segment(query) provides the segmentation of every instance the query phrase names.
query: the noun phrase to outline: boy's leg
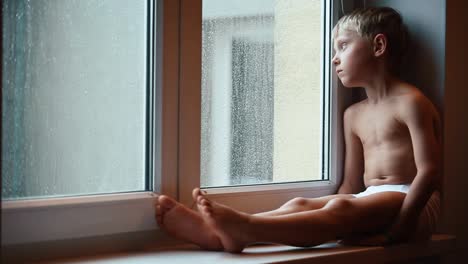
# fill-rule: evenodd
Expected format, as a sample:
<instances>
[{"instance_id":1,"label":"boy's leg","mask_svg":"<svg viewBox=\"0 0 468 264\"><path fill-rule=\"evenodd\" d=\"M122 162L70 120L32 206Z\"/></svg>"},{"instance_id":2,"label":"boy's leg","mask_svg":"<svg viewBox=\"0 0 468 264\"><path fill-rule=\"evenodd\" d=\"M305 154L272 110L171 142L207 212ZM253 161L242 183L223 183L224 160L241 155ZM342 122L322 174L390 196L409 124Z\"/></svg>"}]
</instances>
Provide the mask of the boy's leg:
<instances>
[{"instance_id":1,"label":"boy's leg","mask_svg":"<svg viewBox=\"0 0 468 264\"><path fill-rule=\"evenodd\" d=\"M218 237L215 233L211 225L207 225L202 217L196 212L188 208L169 197L164 195L161 195L156 198L155 206L156 210L156 220L160 228L172 236L187 242L193 243L205 249L214 250L223 250L222 245ZM314 199L298 198L293 199L276 210L259 214L263 216L270 216L286 214L307 210L311 210L321 208L331 199L338 197L344 197L341 195L333 195ZM196 189L193 193L194 198L202 194L200 190Z\"/></svg>"},{"instance_id":2,"label":"boy's leg","mask_svg":"<svg viewBox=\"0 0 468 264\"><path fill-rule=\"evenodd\" d=\"M393 192L383 192L360 198L336 198L329 201L324 207L320 209L277 216L261 216L245 214L211 201L203 197L197 199L199 208L206 222L213 226L225 249L232 252L240 252L249 244L257 242L266 242L277 243L295 246L312 246L355 233L360 233L376 231L390 225L397 214L405 197L405 193Z\"/></svg>"},{"instance_id":3,"label":"boy's leg","mask_svg":"<svg viewBox=\"0 0 468 264\"><path fill-rule=\"evenodd\" d=\"M330 200L338 198L343 198L350 199L355 197L349 194L337 194L335 195L331 195L315 198L306 198L300 197L294 198L290 200L277 209L271 211L254 214L257 216L277 216L299 212L315 210L323 208Z\"/></svg>"},{"instance_id":4,"label":"boy's leg","mask_svg":"<svg viewBox=\"0 0 468 264\"><path fill-rule=\"evenodd\" d=\"M196 212L188 208L169 197L164 195L161 195L156 198L155 206L156 210L156 220L160 228L172 236L187 242L193 243L205 249L214 250L222 250L223 248L218 236L214 233L213 228L205 223L203 218ZM328 200L341 196L339 195L332 195L330 196L313 199L297 198L293 199L278 209L273 211L259 214L264 216L271 215L278 215L320 208L324 206ZM194 199L203 193L198 189L193 190Z\"/></svg>"},{"instance_id":5,"label":"boy's leg","mask_svg":"<svg viewBox=\"0 0 468 264\"><path fill-rule=\"evenodd\" d=\"M212 250L224 250L218 237L215 233L212 226L208 225L201 216L200 214L190 209L171 198L165 195L161 195L157 197L155 202L156 220L160 228L172 236L187 242L193 243L205 249Z\"/></svg>"},{"instance_id":6,"label":"boy's leg","mask_svg":"<svg viewBox=\"0 0 468 264\"><path fill-rule=\"evenodd\" d=\"M309 198L297 197L290 200L275 210L263 212L255 214L257 216L276 216L294 213L298 212L314 210L319 209L323 207L331 200L337 198L354 198L354 196L349 194L334 194L336 195L331 195L314 198ZM195 188L192 193L192 197L196 203L197 199L201 199L204 193L198 188Z\"/></svg>"}]
</instances>

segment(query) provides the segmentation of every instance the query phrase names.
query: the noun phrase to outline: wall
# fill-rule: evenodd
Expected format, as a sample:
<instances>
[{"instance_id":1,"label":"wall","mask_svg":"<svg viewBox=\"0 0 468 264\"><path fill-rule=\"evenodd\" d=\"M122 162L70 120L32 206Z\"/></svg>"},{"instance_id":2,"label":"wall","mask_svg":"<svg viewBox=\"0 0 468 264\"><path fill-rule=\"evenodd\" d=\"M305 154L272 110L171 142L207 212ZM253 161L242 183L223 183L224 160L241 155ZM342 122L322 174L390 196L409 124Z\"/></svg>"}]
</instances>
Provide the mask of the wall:
<instances>
[{"instance_id":1,"label":"wall","mask_svg":"<svg viewBox=\"0 0 468 264\"><path fill-rule=\"evenodd\" d=\"M445 194L443 207L444 211L443 219L441 229L446 232L457 236L458 252L445 260L445 263L460 263L460 259L468 259L468 194L467 190L468 186L468 104L465 102L468 97L468 75L466 63L468 60L468 41L467 37L468 21L466 17L468 9L468 3L464 0L447 0L446 20L446 73L444 97L445 118L444 171L445 178L444 187Z\"/></svg>"},{"instance_id":2,"label":"wall","mask_svg":"<svg viewBox=\"0 0 468 264\"><path fill-rule=\"evenodd\" d=\"M414 0L410 1L400 0L375 0L365 2L369 6L389 6L400 12L409 31L411 40L408 54L402 66L401 72L402 78L420 88L431 100L436 105L440 112L443 112L444 77L445 73L444 69L445 63L445 1L437 0Z\"/></svg>"}]
</instances>

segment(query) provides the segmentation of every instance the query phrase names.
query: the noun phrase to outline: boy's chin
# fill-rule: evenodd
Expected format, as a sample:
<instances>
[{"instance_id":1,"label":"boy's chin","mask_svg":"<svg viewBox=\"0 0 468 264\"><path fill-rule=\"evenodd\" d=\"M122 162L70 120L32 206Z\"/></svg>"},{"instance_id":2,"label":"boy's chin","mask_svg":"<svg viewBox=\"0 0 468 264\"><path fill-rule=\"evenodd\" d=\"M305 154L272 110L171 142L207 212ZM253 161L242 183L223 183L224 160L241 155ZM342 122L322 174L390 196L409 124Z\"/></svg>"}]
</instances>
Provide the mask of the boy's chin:
<instances>
[{"instance_id":1,"label":"boy's chin","mask_svg":"<svg viewBox=\"0 0 468 264\"><path fill-rule=\"evenodd\" d=\"M359 87L361 86L356 83L346 79L340 79L341 82L343 86L347 88L352 88Z\"/></svg>"},{"instance_id":2,"label":"boy's chin","mask_svg":"<svg viewBox=\"0 0 468 264\"><path fill-rule=\"evenodd\" d=\"M351 83L347 82L341 80L342 85L346 88L350 88L357 87Z\"/></svg>"}]
</instances>

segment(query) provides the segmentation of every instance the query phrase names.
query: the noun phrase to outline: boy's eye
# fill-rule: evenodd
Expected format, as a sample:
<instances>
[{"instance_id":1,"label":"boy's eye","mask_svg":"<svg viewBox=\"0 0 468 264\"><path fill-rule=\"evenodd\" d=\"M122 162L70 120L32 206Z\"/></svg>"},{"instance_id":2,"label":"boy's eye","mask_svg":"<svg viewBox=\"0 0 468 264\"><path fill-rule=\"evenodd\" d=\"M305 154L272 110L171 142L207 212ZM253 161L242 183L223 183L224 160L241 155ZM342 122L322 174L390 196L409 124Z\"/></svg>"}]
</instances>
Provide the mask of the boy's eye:
<instances>
[{"instance_id":1,"label":"boy's eye","mask_svg":"<svg viewBox=\"0 0 468 264\"><path fill-rule=\"evenodd\" d=\"M347 47L347 43L344 42L340 44L340 49L343 50Z\"/></svg>"}]
</instances>

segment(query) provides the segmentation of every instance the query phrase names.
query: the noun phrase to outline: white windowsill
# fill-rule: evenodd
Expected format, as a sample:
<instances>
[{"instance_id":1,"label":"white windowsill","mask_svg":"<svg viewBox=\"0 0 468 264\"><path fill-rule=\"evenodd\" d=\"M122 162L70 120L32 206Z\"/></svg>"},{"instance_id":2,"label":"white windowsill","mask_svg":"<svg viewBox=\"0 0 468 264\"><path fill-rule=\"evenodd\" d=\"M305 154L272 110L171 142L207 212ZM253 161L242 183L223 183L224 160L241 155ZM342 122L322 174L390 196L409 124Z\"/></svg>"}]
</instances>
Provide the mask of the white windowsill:
<instances>
[{"instance_id":1,"label":"white windowsill","mask_svg":"<svg viewBox=\"0 0 468 264\"><path fill-rule=\"evenodd\" d=\"M164 248L148 248L140 251L101 255L76 258L62 259L54 261L41 263L134 263L170 263L174 264L183 263L234 263L322 263L345 263L352 259L354 263L382 263L395 262L428 257L445 255L456 249L455 237L447 235L434 235L430 241L422 243L415 243L403 244L386 247L371 247L345 246L334 243L329 243L311 248L297 248L288 246L274 245L266 245L249 247L241 254L233 254L222 252L213 252L201 250L194 246L188 245L184 245L172 246Z\"/></svg>"}]
</instances>

